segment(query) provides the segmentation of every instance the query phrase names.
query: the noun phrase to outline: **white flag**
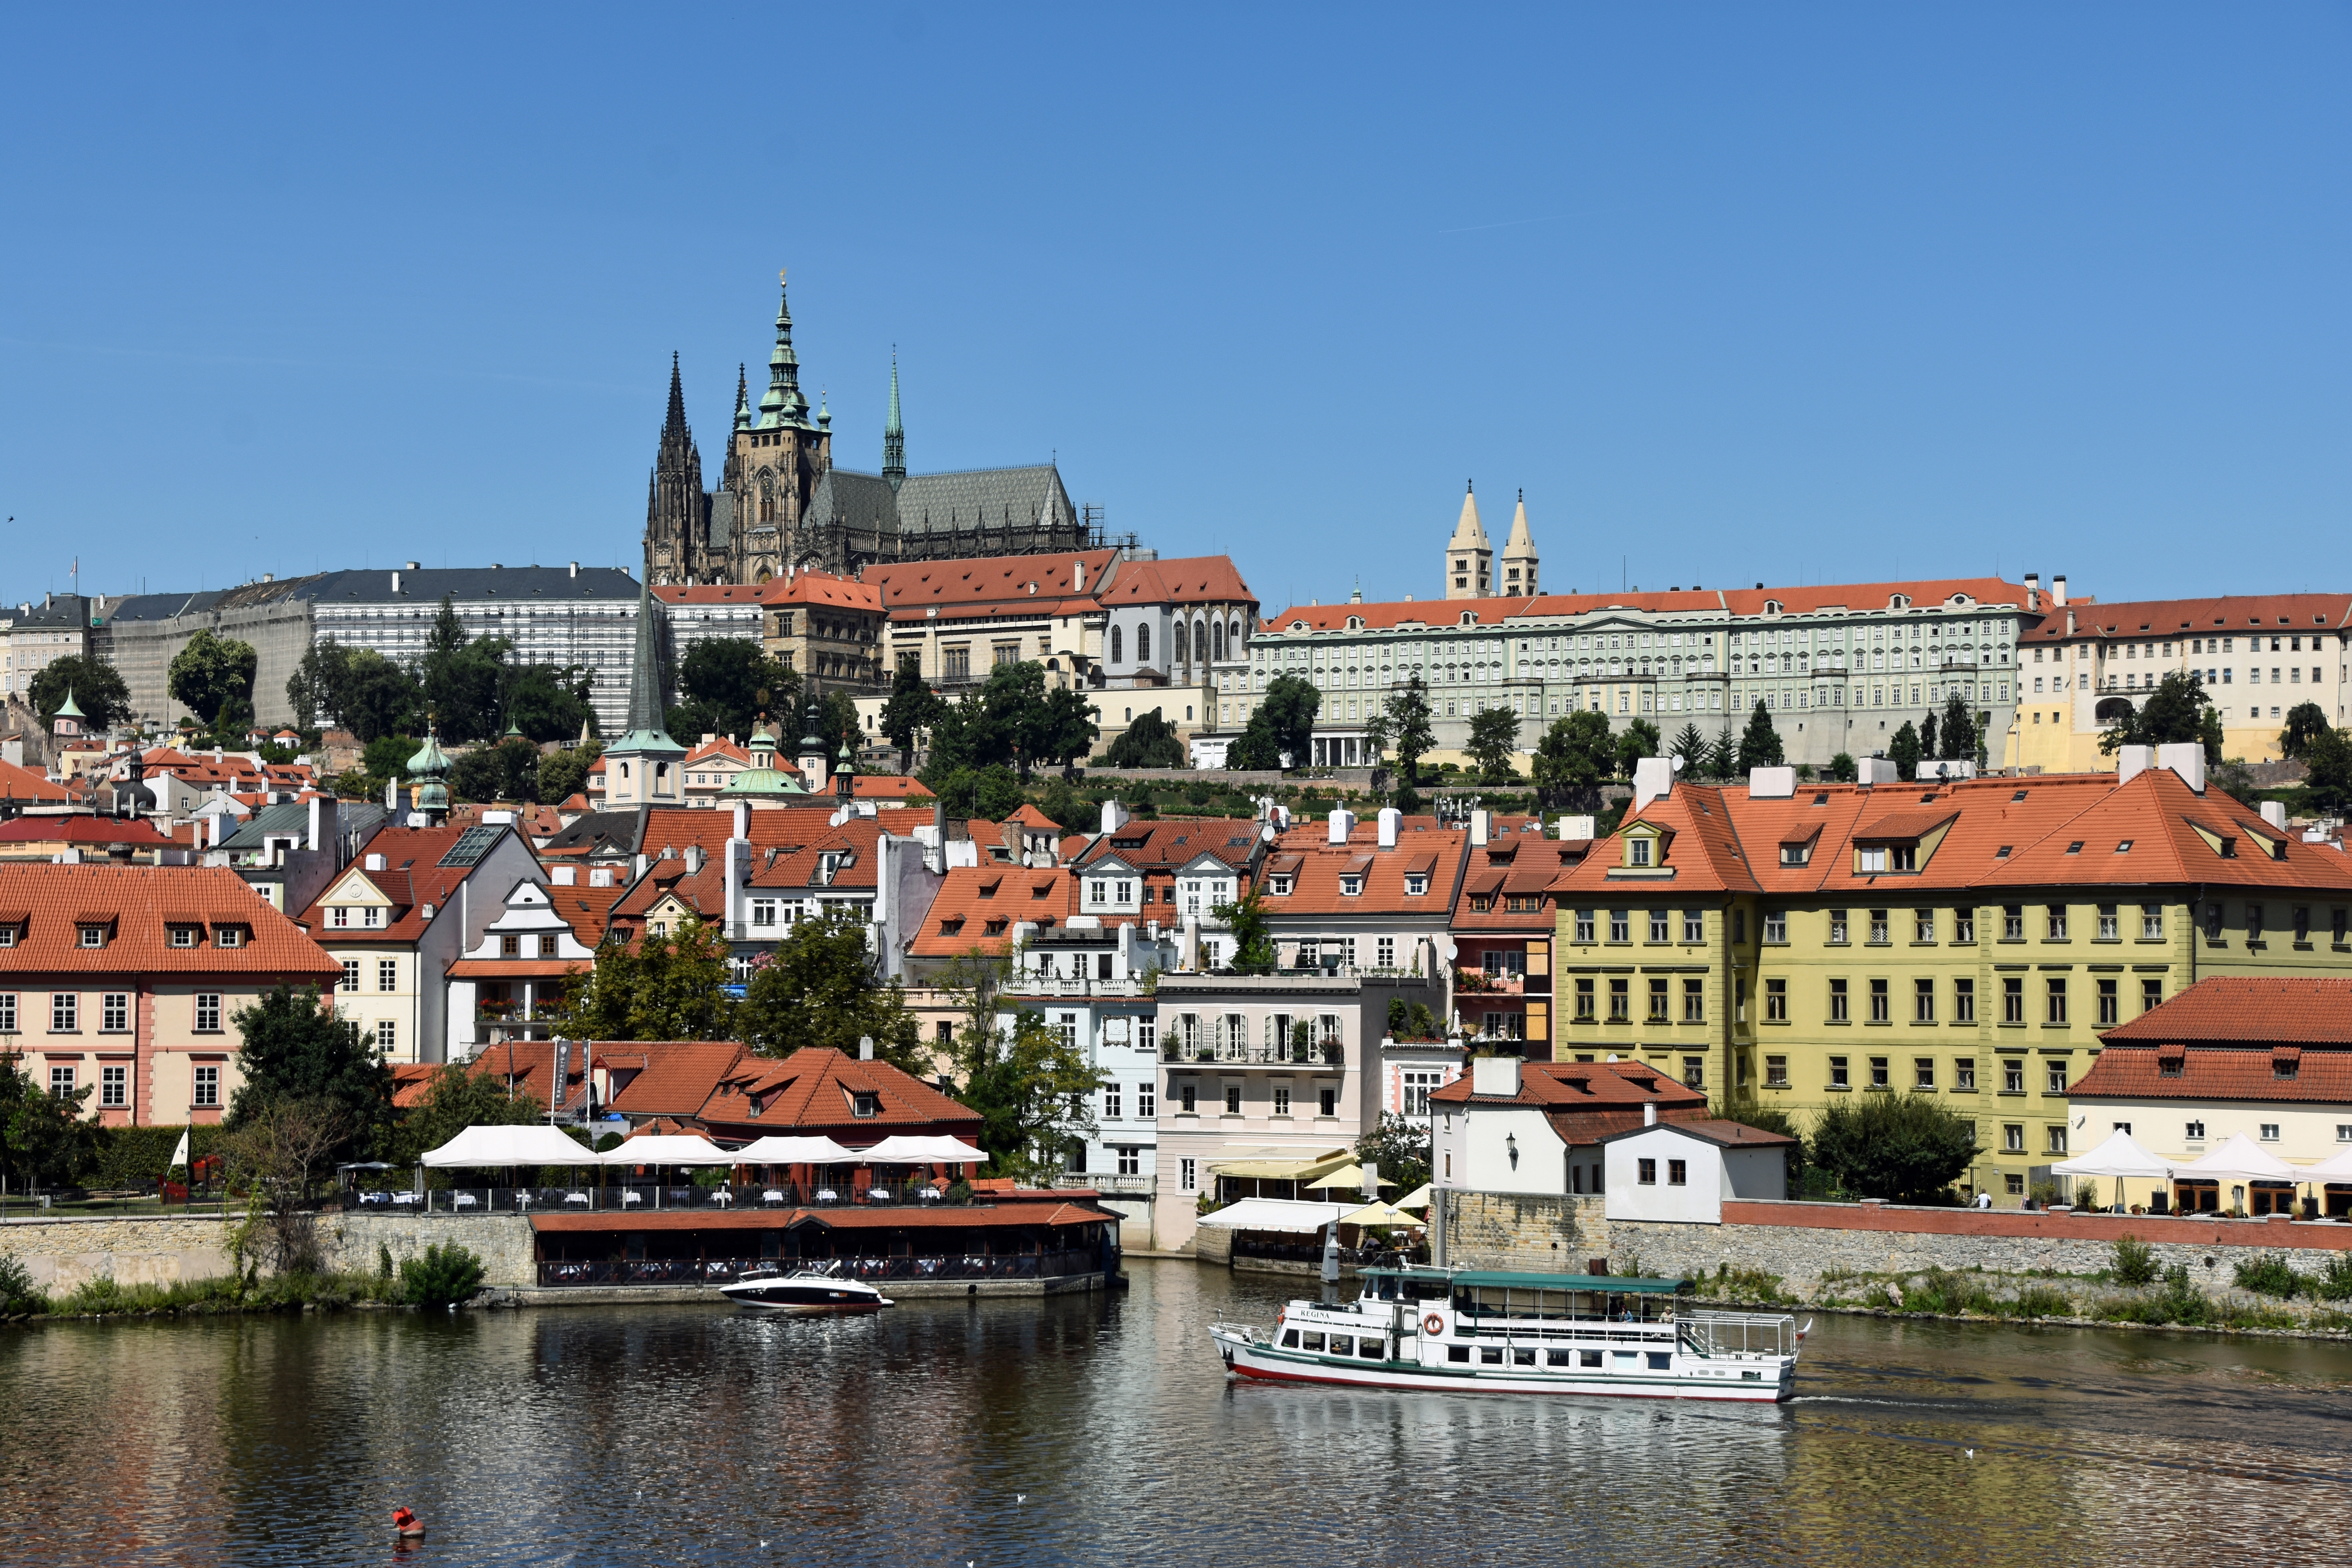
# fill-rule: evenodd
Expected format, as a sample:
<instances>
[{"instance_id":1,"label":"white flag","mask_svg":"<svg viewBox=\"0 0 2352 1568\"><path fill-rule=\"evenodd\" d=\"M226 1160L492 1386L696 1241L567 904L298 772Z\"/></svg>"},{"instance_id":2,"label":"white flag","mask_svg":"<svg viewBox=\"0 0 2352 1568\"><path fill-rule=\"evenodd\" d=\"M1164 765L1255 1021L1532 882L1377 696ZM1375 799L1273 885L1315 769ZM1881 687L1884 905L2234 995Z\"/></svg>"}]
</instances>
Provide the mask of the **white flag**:
<instances>
[{"instance_id":1,"label":"white flag","mask_svg":"<svg viewBox=\"0 0 2352 1568\"><path fill-rule=\"evenodd\" d=\"M191 1147L191 1133L189 1130L184 1129L182 1135L176 1145L169 1165L184 1167L190 1163Z\"/></svg>"}]
</instances>

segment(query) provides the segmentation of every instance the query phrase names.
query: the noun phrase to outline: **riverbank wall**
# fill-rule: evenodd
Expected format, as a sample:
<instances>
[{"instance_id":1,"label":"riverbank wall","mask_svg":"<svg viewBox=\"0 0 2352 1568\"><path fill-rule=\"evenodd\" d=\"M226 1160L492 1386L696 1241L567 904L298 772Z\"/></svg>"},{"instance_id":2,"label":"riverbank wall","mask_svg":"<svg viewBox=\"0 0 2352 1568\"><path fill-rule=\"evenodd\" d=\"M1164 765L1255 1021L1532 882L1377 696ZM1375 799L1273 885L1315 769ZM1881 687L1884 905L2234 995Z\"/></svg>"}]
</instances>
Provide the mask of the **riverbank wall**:
<instances>
[{"instance_id":1,"label":"riverbank wall","mask_svg":"<svg viewBox=\"0 0 2352 1568\"><path fill-rule=\"evenodd\" d=\"M13 1218L0 1224L0 1252L12 1253L24 1262L37 1289L61 1297L97 1279L110 1278L122 1286L191 1283L234 1273L230 1235L243 1217L142 1215L59 1218ZM375 1273L388 1254L393 1269L433 1246L457 1242L483 1259L487 1286L518 1289L537 1285L532 1234L529 1219L516 1215L421 1219L417 1216L327 1213L317 1221L323 1263L335 1272Z\"/></svg>"},{"instance_id":2,"label":"riverbank wall","mask_svg":"<svg viewBox=\"0 0 2352 1568\"><path fill-rule=\"evenodd\" d=\"M1721 1225L1609 1220L1603 1197L1450 1191L1441 1192L1448 1260L1454 1266L1549 1272L1599 1271L1692 1277L1730 1270L1776 1276L1799 1300L1818 1301L1828 1287L1855 1276L1902 1276L1938 1270L2094 1276L2112 1267L2116 1244L2126 1235L2150 1246L2159 1268L2184 1264L2194 1282L2212 1295L2231 1288L2236 1265L2279 1253L2304 1273L2315 1273L2331 1256L2352 1251L2352 1226L2341 1222L2104 1215L1726 1200Z\"/></svg>"}]
</instances>

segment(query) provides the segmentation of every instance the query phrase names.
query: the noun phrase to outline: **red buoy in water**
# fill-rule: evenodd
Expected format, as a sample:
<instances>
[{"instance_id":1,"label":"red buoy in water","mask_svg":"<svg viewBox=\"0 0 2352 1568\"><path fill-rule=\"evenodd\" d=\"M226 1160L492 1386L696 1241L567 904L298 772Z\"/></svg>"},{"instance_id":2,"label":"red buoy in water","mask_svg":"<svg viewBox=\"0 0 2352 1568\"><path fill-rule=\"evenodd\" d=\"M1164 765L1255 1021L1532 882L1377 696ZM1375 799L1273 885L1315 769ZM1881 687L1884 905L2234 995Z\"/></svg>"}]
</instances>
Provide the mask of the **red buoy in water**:
<instances>
[{"instance_id":1,"label":"red buoy in water","mask_svg":"<svg viewBox=\"0 0 2352 1568\"><path fill-rule=\"evenodd\" d=\"M394 1510L393 1520L397 1536L404 1538L418 1538L425 1534L425 1527L418 1517L407 1506L404 1505Z\"/></svg>"}]
</instances>

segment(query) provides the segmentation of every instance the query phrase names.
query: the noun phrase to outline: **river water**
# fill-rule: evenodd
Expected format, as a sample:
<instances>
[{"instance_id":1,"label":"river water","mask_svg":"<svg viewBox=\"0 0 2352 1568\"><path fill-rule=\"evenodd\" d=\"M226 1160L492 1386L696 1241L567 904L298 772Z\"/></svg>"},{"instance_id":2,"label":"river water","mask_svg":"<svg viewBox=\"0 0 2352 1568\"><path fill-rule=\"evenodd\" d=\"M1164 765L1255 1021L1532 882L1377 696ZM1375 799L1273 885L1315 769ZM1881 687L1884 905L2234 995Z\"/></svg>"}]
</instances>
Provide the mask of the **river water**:
<instances>
[{"instance_id":1,"label":"river water","mask_svg":"<svg viewBox=\"0 0 2352 1568\"><path fill-rule=\"evenodd\" d=\"M0 1563L766 1564L1460 1564L1562 1563L2309 1563L2346 1560L2352 1493L2352 1347L2312 1343L1821 1318L1804 1350L1794 1402L1779 1407L1412 1394L1227 1385L1203 1331L1221 1316L1265 1322L1290 1290L1182 1261L1129 1259L1126 1295L1004 1303L915 1302L866 1320L784 1321L684 1306L242 1319L0 1331ZM431 1527L420 1546L396 1547L385 1521L404 1501Z\"/></svg>"}]
</instances>

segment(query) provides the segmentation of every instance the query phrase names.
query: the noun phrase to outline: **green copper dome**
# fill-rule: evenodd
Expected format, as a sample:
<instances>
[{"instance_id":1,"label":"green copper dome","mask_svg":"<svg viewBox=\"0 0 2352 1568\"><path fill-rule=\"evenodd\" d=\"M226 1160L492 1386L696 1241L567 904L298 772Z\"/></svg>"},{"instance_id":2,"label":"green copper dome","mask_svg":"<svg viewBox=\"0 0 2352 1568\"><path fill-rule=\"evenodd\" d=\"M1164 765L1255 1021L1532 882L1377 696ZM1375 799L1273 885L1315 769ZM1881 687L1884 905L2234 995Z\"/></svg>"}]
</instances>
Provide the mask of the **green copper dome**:
<instances>
[{"instance_id":1,"label":"green copper dome","mask_svg":"<svg viewBox=\"0 0 2352 1568\"><path fill-rule=\"evenodd\" d=\"M418 751L408 761L406 766L414 783L413 800L415 811L426 814L446 814L449 804L446 778L451 767L450 760L438 745L436 729L428 717L427 734Z\"/></svg>"}]
</instances>

